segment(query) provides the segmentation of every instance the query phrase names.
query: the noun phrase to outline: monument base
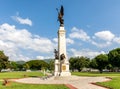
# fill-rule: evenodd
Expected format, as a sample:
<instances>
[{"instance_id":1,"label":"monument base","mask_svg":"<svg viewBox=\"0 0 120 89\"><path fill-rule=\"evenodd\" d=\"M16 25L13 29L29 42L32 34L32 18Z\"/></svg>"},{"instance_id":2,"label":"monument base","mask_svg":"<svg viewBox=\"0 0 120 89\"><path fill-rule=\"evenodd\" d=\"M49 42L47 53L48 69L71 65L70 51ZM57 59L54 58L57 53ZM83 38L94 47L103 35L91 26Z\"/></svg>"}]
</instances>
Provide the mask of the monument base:
<instances>
[{"instance_id":1,"label":"monument base","mask_svg":"<svg viewBox=\"0 0 120 89\"><path fill-rule=\"evenodd\" d=\"M71 73L69 72L62 72L61 71L60 76L71 76Z\"/></svg>"},{"instance_id":2,"label":"monument base","mask_svg":"<svg viewBox=\"0 0 120 89\"><path fill-rule=\"evenodd\" d=\"M60 76L71 76L71 73L69 71L69 64L67 63L66 63L62 64L61 68L62 66Z\"/></svg>"},{"instance_id":3,"label":"monument base","mask_svg":"<svg viewBox=\"0 0 120 89\"><path fill-rule=\"evenodd\" d=\"M59 67L60 65L59 60L55 60L55 65L54 76L59 76L60 75L59 71Z\"/></svg>"},{"instance_id":4,"label":"monument base","mask_svg":"<svg viewBox=\"0 0 120 89\"><path fill-rule=\"evenodd\" d=\"M54 72L54 76L60 76L60 73L58 72Z\"/></svg>"}]
</instances>

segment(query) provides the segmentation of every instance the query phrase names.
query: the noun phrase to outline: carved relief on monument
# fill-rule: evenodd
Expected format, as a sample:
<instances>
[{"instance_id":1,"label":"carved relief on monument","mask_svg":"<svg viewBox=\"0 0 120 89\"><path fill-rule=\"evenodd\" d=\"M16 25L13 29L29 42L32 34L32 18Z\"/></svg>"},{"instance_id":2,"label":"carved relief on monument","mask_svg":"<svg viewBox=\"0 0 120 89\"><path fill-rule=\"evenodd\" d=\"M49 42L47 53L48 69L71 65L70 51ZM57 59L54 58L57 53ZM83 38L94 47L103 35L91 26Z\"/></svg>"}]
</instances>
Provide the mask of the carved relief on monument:
<instances>
[{"instance_id":1,"label":"carved relief on monument","mask_svg":"<svg viewBox=\"0 0 120 89\"><path fill-rule=\"evenodd\" d=\"M66 65L62 65L62 71L65 71L66 69Z\"/></svg>"}]
</instances>

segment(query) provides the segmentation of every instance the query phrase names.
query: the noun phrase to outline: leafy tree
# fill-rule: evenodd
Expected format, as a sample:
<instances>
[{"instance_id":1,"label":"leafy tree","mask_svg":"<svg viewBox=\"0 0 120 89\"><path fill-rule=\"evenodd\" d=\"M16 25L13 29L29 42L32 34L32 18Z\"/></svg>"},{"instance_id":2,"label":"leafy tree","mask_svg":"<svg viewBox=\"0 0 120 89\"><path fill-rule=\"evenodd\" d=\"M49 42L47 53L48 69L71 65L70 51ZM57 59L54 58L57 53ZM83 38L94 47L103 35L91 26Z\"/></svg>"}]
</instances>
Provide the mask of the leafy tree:
<instances>
[{"instance_id":1,"label":"leafy tree","mask_svg":"<svg viewBox=\"0 0 120 89\"><path fill-rule=\"evenodd\" d=\"M8 56L5 55L3 51L0 51L0 73L2 69L5 69L10 68L10 63L8 59Z\"/></svg>"},{"instance_id":2,"label":"leafy tree","mask_svg":"<svg viewBox=\"0 0 120 89\"><path fill-rule=\"evenodd\" d=\"M49 67L47 68L51 71L55 70L54 69L54 60L56 59L47 59L43 60L47 63L48 63Z\"/></svg>"},{"instance_id":3,"label":"leafy tree","mask_svg":"<svg viewBox=\"0 0 120 89\"><path fill-rule=\"evenodd\" d=\"M18 66L16 62L12 61L10 62L11 68L12 69L17 70L17 68Z\"/></svg>"},{"instance_id":4,"label":"leafy tree","mask_svg":"<svg viewBox=\"0 0 120 89\"><path fill-rule=\"evenodd\" d=\"M110 51L109 51L108 55L108 59L110 63L113 67L120 67L120 48L115 48L117 49L114 49Z\"/></svg>"},{"instance_id":5,"label":"leafy tree","mask_svg":"<svg viewBox=\"0 0 120 89\"><path fill-rule=\"evenodd\" d=\"M113 71L113 66L109 63L106 67L109 71Z\"/></svg>"},{"instance_id":6,"label":"leafy tree","mask_svg":"<svg viewBox=\"0 0 120 89\"><path fill-rule=\"evenodd\" d=\"M89 68L90 64L90 58L84 57L85 59L85 67L88 68Z\"/></svg>"},{"instance_id":7,"label":"leafy tree","mask_svg":"<svg viewBox=\"0 0 120 89\"><path fill-rule=\"evenodd\" d=\"M70 60L70 68L73 72L76 68L79 72L85 67L89 67L90 60L88 60L90 59L85 57L81 56L83 57L78 57L72 58L74 57L70 58L69 62Z\"/></svg>"},{"instance_id":8,"label":"leafy tree","mask_svg":"<svg viewBox=\"0 0 120 89\"><path fill-rule=\"evenodd\" d=\"M42 68L47 69L49 65L47 65L49 64L42 60L32 60L27 62L25 62L29 65L30 69L39 70L44 69Z\"/></svg>"},{"instance_id":9,"label":"leafy tree","mask_svg":"<svg viewBox=\"0 0 120 89\"><path fill-rule=\"evenodd\" d=\"M70 63L70 68L73 72L76 68L76 66L77 58L75 58L71 57L69 61Z\"/></svg>"},{"instance_id":10,"label":"leafy tree","mask_svg":"<svg viewBox=\"0 0 120 89\"><path fill-rule=\"evenodd\" d=\"M90 63L89 67L92 68L97 69L97 65L98 66L95 59L92 59L90 62Z\"/></svg>"},{"instance_id":11,"label":"leafy tree","mask_svg":"<svg viewBox=\"0 0 120 89\"><path fill-rule=\"evenodd\" d=\"M17 66L17 70L22 71L20 70L24 70L24 64L27 62L23 61L16 61Z\"/></svg>"},{"instance_id":12,"label":"leafy tree","mask_svg":"<svg viewBox=\"0 0 120 89\"><path fill-rule=\"evenodd\" d=\"M49 68L50 70L54 70L54 59L52 59L47 63L49 64Z\"/></svg>"},{"instance_id":13,"label":"leafy tree","mask_svg":"<svg viewBox=\"0 0 120 89\"><path fill-rule=\"evenodd\" d=\"M29 64L27 63L26 62L23 66L24 69L27 70L30 68Z\"/></svg>"},{"instance_id":14,"label":"leafy tree","mask_svg":"<svg viewBox=\"0 0 120 89\"><path fill-rule=\"evenodd\" d=\"M93 61L96 61L94 62L96 67L100 72L101 73L102 73L104 68L108 65L108 56L105 54L101 54L97 56L96 56ZM95 64L95 62L96 62L96 63ZM96 66L96 64L97 64L97 65Z\"/></svg>"}]
</instances>

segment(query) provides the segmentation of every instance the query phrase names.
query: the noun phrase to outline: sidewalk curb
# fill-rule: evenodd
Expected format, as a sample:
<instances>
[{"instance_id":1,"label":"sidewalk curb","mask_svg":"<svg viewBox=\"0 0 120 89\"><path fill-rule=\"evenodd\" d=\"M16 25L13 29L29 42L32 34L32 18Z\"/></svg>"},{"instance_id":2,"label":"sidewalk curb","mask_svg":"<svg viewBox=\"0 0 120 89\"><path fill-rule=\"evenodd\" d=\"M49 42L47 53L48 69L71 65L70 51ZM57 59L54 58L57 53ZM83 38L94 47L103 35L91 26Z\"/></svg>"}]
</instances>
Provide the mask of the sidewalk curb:
<instances>
[{"instance_id":1,"label":"sidewalk curb","mask_svg":"<svg viewBox=\"0 0 120 89\"><path fill-rule=\"evenodd\" d=\"M70 84L66 84L64 85L71 89L79 89Z\"/></svg>"}]
</instances>

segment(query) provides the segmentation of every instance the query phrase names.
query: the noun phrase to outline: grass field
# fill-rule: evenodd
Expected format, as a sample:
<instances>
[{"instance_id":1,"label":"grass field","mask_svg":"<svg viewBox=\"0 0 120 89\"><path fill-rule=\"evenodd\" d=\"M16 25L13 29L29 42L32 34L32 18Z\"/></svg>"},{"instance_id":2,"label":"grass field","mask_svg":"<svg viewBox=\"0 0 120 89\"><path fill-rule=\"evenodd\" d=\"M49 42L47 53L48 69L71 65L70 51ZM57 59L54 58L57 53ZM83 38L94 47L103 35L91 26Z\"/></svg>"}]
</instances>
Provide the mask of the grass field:
<instances>
[{"instance_id":1,"label":"grass field","mask_svg":"<svg viewBox=\"0 0 120 89\"><path fill-rule=\"evenodd\" d=\"M111 89L120 89L120 77L115 77L110 81L106 82L102 82L96 83L99 85L101 85L107 87Z\"/></svg>"},{"instance_id":2,"label":"grass field","mask_svg":"<svg viewBox=\"0 0 120 89\"><path fill-rule=\"evenodd\" d=\"M109 77L113 79L110 81L104 82L100 82L96 83L96 84L107 87L111 89L120 89L120 73L118 72L119 73L111 72L106 72L101 74L96 72L73 72L72 75L83 76L95 77L104 76L105 77Z\"/></svg>"},{"instance_id":3,"label":"grass field","mask_svg":"<svg viewBox=\"0 0 120 89\"><path fill-rule=\"evenodd\" d=\"M9 83L11 84L7 86L3 86L1 81L0 84L0 89L70 89L64 85L60 84L62 85L52 85L46 84L48 85L42 84L35 84L37 85L33 84L28 84L14 83L15 82Z\"/></svg>"},{"instance_id":4,"label":"grass field","mask_svg":"<svg viewBox=\"0 0 120 89\"><path fill-rule=\"evenodd\" d=\"M115 77L113 76L118 77L116 76L120 77L120 73L118 72L105 72L101 73L97 72L72 72L72 75L83 76L96 77L100 76L111 77Z\"/></svg>"},{"instance_id":5,"label":"grass field","mask_svg":"<svg viewBox=\"0 0 120 89\"><path fill-rule=\"evenodd\" d=\"M0 89L70 89L64 85L60 84L62 85L54 85L52 84L53 85L47 84L48 85L42 84L25 84L12 82L7 86L3 86L2 84L3 82L1 80L0 84ZM9 78L7 79L12 78L22 78L26 76L27 77L39 77L43 76L43 73L38 71L39 72L34 72L36 71L32 72L1 72L0 75L0 79L3 80L1 79L5 79Z\"/></svg>"},{"instance_id":6,"label":"grass field","mask_svg":"<svg viewBox=\"0 0 120 89\"><path fill-rule=\"evenodd\" d=\"M109 72L105 72L101 74L97 72L72 72L72 75L82 76L85 77L83 76L95 77L102 76L107 77L111 77L112 79L112 80L107 82L97 83L97 84L108 87L111 89L120 89L120 73L118 72L119 73ZM4 86L3 87L2 82L0 82L0 89L27 89L25 88L30 89L70 89L68 88L64 85L47 85L49 84L45 85L41 84L36 85L32 84L27 84L15 83L13 82L9 85L11 86ZM23 78L25 74L27 77L39 77L43 76L43 73L42 73L38 71L39 72L4 72L0 73L0 79L11 78Z\"/></svg>"},{"instance_id":7,"label":"grass field","mask_svg":"<svg viewBox=\"0 0 120 89\"><path fill-rule=\"evenodd\" d=\"M9 78L22 78L26 76L26 77L30 77L43 76L43 73L38 71L36 72L1 72L0 75L0 79Z\"/></svg>"}]
</instances>

